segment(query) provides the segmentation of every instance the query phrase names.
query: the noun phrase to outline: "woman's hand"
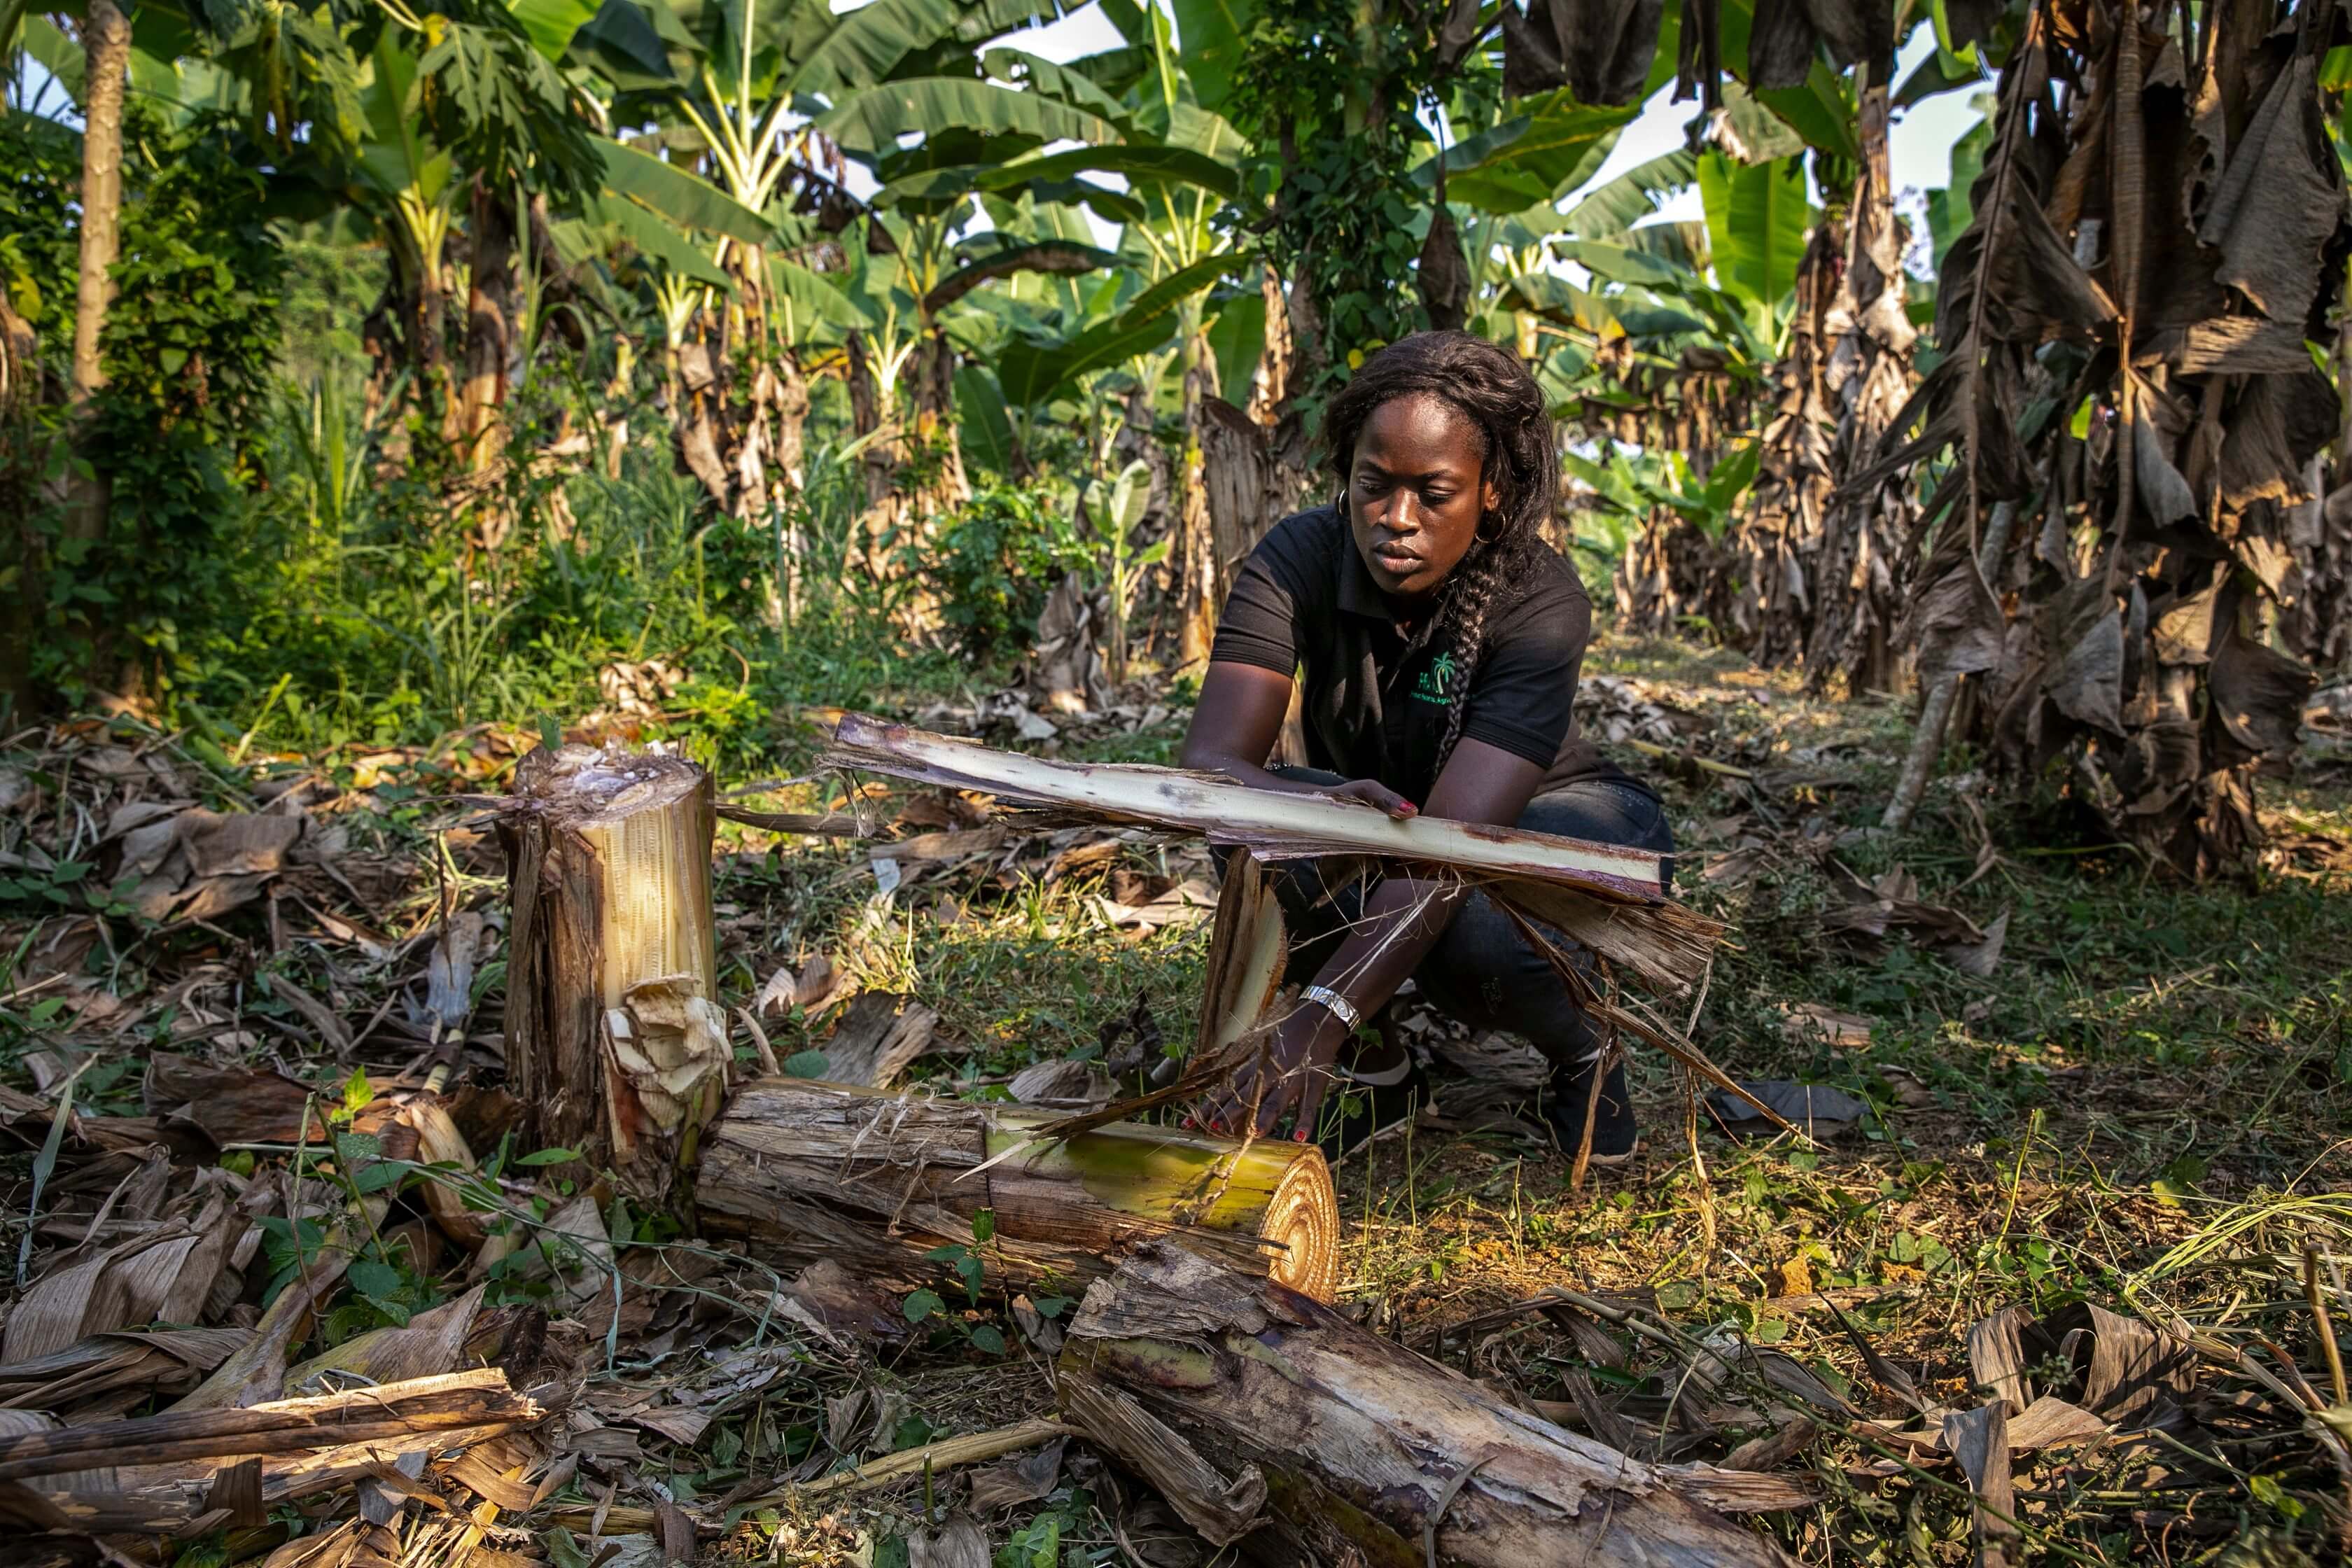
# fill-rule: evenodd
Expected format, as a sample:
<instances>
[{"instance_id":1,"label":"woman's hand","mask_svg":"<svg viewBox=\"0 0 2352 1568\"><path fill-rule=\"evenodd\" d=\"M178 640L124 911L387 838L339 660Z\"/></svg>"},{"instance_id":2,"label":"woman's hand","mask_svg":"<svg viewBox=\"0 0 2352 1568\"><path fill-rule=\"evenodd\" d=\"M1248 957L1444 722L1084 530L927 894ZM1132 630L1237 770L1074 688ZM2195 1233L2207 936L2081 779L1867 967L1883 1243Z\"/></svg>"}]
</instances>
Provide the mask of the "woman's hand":
<instances>
[{"instance_id":1,"label":"woman's hand","mask_svg":"<svg viewBox=\"0 0 2352 1568\"><path fill-rule=\"evenodd\" d=\"M1210 1131L1239 1136L1248 1130L1251 1106L1256 1104L1255 1135L1271 1135L1286 1110L1296 1108L1296 1136L1303 1142L1314 1136L1315 1118L1328 1092L1335 1061L1349 1032L1336 1016L1318 1005L1301 1005L1283 1021L1264 1055L1251 1058L1209 1101L1206 1119Z\"/></svg>"},{"instance_id":2,"label":"woman's hand","mask_svg":"<svg viewBox=\"0 0 2352 1568\"><path fill-rule=\"evenodd\" d=\"M1407 820L1420 814L1414 804L1374 780L1360 779L1336 785L1300 785L1300 793L1315 794L1370 805L1394 820Z\"/></svg>"}]
</instances>

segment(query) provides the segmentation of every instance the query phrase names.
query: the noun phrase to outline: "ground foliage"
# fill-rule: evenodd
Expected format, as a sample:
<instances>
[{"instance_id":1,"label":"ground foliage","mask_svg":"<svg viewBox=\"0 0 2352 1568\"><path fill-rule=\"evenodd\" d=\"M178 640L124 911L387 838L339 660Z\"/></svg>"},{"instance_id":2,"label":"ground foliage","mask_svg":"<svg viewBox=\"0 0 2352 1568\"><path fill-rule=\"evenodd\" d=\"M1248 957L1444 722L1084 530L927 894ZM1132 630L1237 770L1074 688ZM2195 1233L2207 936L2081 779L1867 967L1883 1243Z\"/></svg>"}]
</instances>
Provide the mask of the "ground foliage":
<instances>
[{"instance_id":1,"label":"ground foliage","mask_svg":"<svg viewBox=\"0 0 2352 1568\"><path fill-rule=\"evenodd\" d=\"M1433 1108L1339 1171L1350 1232L1342 1301L1366 1322L1633 1452L1758 1462L1810 1479L1822 1508L1768 1523L1803 1561L1958 1562L1969 1554L1970 1486L1930 1411L1979 1408L1969 1325L2018 1308L2021 1392L2094 1411L2097 1432L2018 1456L2013 1561L2326 1561L2347 1519L2326 1425L2291 1406L2335 1405L2302 1273L2307 1248L2338 1321L2347 1226L2338 1135L2352 1093L2345 1017L2347 793L2332 737L2282 795L2269 864L2255 879L2182 890L2119 844L1989 830L1974 769L1938 788L1912 834L1871 828L1905 725L1893 706L1811 702L1794 681L1667 642L1602 643L1587 680L1585 721L1669 791L1690 900L1735 921L1696 1037L1741 1078L1797 1079L1850 1094L1860 1116L1811 1148L1684 1131L1682 1088L1661 1064L1635 1058L1646 1152L1579 1188L1528 1118L1534 1064L1507 1039L1470 1039L1407 1000L1396 1025L1439 1074ZM306 756L113 721L14 736L5 773L5 1088L13 1241L38 1214L5 1335L32 1334L58 1306L38 1285L72 1262L148 1251L235 1212L257 1238L187 1318L235 1332L309 1255L341 1268L304 1355L413 1324L467 1322L466 1342L571 1413L499 1460L519 1479L480 1539L555 1563L703 1521L716 1559L900 1562L971 1521L996 1563L1205 1560L1149 1491L1074 1446L845 1493L773 1488L1050 1409L1045 1354L1067 1300L999 1301L985 1289L987 1237L940 1260L940 1285L883 1307L900 1322L877 1344L780 1313L776 1279L698 1247L669 1216L555 1184L500 1128L499 856L457 795L495 789L533 734L478 724L425 747L345 746ZM1130 1075L1186 1037L1202 952L1202 853L1077 829L1027 839L961 797L776 783L817 741L798 720L763 721L758 804L860 811L886 841L848 844L727 832L719 886L724 992L761 1021L735 1036L739 1063L812 1072L853 995L881 993L937 1015L915 1075L935 1091L1001 1099L1022 1068L1059 1059ZM2107 1437L2134 1425L2087 1347L2147 1322L2189 1333L2204 1354L2161 1434ZM474 1165L431 1170L408 1119L438 1009L456 1008L466 1045L453 1111ZM1164 761L1184 713L1136 697L1056 727L1062 755ZM877 697L922 723L1013 740L1013 725L936 679ZM303 1517L319 1541L350 1510L331 1493L201 1547L265 1548ZM138 1413L194 1378L149 1372L83 1408ZM490 917L454 986L425 984L466 910ZM136 1293L91 1297L89 1332L159 1315ZM691 710L599 722L640 736L697 732ZM438 1467L425 1482L471 1510L492 1482ZM307 1096L331 1125L304 1155L290 1152ZM429 1512L408 1515L411 1549L446 1541ZM87 1246L74 1219L110 1201L116 1217ZM446 1184L472 1195L462 1225L431 1201Z\"/></svg>"}]
</instances>

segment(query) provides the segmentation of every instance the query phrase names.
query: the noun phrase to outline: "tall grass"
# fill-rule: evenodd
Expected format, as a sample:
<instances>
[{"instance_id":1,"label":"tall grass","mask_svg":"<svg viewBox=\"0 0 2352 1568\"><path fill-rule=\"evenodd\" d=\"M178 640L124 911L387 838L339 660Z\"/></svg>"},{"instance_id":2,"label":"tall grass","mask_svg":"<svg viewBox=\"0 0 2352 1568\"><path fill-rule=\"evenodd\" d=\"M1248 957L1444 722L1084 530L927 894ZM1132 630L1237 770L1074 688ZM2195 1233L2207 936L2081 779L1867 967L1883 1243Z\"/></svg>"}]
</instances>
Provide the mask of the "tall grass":
<instances>
[{"instance_id":1,"label":"tall grass","mask_svg":"<svg viewBox=\"0 0 2352 1568\"><path fill-rule=\"evenodd\" d=\"M653 728L692 733L713 752L748 757L769 748L780 718L805 704L882 704L893 689L948 687L962 672L944 651L902 646L889 626L906 584L897 574L862 570L863 488L855 449L837 440L813 440L801 497L777 514L741 521L719 515L656 437L641 434L625 447L616 478L593 465L535 476L516 464L465 505L382 456L394 432L367 426L351 375L330 365L306 385L284 384L268 433L270 487L243 508L232 545L245 595L191 657L183 688L197 706L240 731L257 725L256 748L312 756L356 746L422 743L473 723L572 723L600 708L599 669L656 659L679 678ZM537 451L561 425L561 405L527 399L515 412L514 451ZM635 417L632 431L667 432L659 417Z\"/></svg>"}]
</instances>

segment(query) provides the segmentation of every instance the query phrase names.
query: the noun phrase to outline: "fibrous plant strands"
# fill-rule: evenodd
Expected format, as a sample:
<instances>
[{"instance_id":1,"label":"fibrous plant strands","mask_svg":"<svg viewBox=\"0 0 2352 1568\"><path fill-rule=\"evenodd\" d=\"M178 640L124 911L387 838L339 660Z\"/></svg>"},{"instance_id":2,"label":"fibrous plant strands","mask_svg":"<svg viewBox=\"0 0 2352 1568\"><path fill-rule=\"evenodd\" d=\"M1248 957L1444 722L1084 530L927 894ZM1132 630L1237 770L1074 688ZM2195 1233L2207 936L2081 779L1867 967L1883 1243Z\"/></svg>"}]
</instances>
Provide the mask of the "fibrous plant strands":
<instances>
[{"instance_id":1,"label":"fibrous plant strands","mask_svg":"<svg viewBox=\"0 0 2352 1568\"><path fill-rule=\"evenodd\" d=\"M1718 1510L1810 1506L1802 1488L1702 1465L1654 1466L1533 1417L1446 1367L1358 1326L1328 1307L1169 1245L1145 1250L1089 1288L1059 1360L1065 1416L1154 1484L1189 1522L1219 1543L1256 1536L1275 1559L1497 1568L1577 1562L1686 1565L1785 1564L1779 1549Z\"/></svg>"},{"instance_id":2,"label":"fibrous plant strands","mask_svg":"<svg viewBox=\"0 0 2352 1568\"><path fill-rule=\"evenodd\" d=\"M725 1016L718 1002L709 863L715 826L713 785L706 770L676 757L569 746L526 754L500 821L509 857L511 911L507 1059L509 1088L525 1106L536 1146L574 1149L589 1167L610 1166L638 1192L658 1199L725 1092L729 1053Z\"/></svg>"},{"instance_id":3,"label":"fibrous plant strands","mask_svg":"<svg viewBox=\"0 0 2352 1568\"><path fill-rule=\"evenodd\" d=\"M1262 860L1370 854L1420 871L1456 875L1501 901L1525 909L1655 988L1679 994L1703 973L1720 926L1661 897L1657 889L1671 877L1670 857L1513 828L1421 817L1397 821L1350 802L1257 790L1219 775L1134 765L1064 763L1003 752L852 714L841 720L824 762L1090 816L1098 820L1139 823L1205 836L1213 843L1244 847Z\"/></svg>"},{"instance_id":4,"label":"fibrous plant strands","mask_svg":"<svg viewBox=\"0 0 2352 1568\"><path fill-rule=\"evenodd\" d=\"M247 1459L258 1459L261 1506L273 1507L347 1485L404 1454L459 1448L541 1420L540 1403L510 1388L503 1371L484 1369L236 1408L188 1409L139 1419L33 1432L0 1440L0 1522L94 1532L178 1532L203 1522L215 1505L208 1500L221 1473Z\"/></svg>"},{"instance_id":5,"label":"fibrous plant strands","mask_svg":"<svg viewBox=\"0 0 2352 1568\"><path fill-rule=\"evenodd\" d=\"M1175 1233L1245 1273L1272 1276L1311 1296L1327 1299L1338 1286L1339 1213L1328 1170L1318 1150L1286 1141L1243 1142L1132 1122L1095 1128L1060 1141L1040 1141L1037 1131L1055 1120L1052 1112L943 1100L802 1079L769 1078L743 1086L707 1136L695 1194L706 1236L743 1238L755 1256L788 1270L829 1258L856 1275L909 1287L938 1282L948 1269L929 1254L940 1247L969 1246L982 1259L990 1283L1008 1289L1071 1289L1103 1275L1129 1249ZM972 1221L983 1210L992 1211L992 1235L975 1242Z\"/></svg>"}]
</instances>

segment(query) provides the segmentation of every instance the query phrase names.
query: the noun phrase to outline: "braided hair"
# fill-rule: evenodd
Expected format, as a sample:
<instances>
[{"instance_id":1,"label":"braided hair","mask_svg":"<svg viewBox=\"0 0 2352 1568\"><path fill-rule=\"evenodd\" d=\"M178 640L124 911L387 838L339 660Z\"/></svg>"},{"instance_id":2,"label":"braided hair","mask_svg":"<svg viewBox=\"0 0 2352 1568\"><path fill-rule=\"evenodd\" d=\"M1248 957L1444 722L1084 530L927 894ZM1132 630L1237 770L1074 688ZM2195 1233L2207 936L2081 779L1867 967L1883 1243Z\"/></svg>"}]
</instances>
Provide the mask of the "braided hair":
<instances>
[{"instance_id":1,"label":"braided hair","mask_svg":"<svg viewBox=\"0 0 2352 1568\"><path fill-rule=\"evenodd\" d=\"M1515 354L1482 338L1456 330L1412 333L1378 352L1332 399L1324 418L1328 459L1339 486L1338 509L1346 518L1355 447L1364 426L1379 407L1399 398L1430 395L1465 417L1481 442L1481 479L1496 490L1496 505L1482 517L1475 543L1439 587L1434 612L1425 618L1407 647L1408 658L1443 635L1449 637L1467 682L1483 655L1487 622L1507 584L1526 580L1546 549L1538 530L1557 502L1559 463L1545 397L1531 374ZM1435 764L1442 771L1458 739L1468 704L1454 702Z\"/></svg>"}]
</instances>

